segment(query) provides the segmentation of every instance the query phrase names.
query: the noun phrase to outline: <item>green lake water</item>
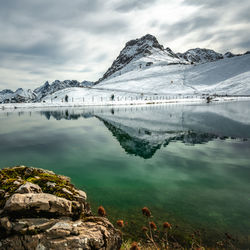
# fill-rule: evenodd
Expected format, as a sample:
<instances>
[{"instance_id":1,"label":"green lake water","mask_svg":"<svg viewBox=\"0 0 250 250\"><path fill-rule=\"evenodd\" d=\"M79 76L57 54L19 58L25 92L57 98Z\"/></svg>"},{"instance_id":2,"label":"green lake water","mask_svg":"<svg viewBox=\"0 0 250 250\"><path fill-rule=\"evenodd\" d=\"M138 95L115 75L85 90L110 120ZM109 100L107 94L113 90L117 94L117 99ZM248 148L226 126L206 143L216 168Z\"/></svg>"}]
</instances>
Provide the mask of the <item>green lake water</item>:
<instances>
[{"instance_id":1,"label":"green lake water","mask_svg":"<svg viewBox=\"0 0 250 250\"><path fill-rule=\"evenodd\" d=\"M141 230L137 225L141 225L141 208L145 206L150 208L159 227L165 220L190 232L194 229L203 229L208 238L216 235L218 238L227 231L247 242L250 234L250 102L229 103L206 105L178 105L162 106L74 109L63 109L22 111L16 110L12 112L4 110L0 111L0 167L19 165L33 166L51 170L57 173L71 177L72 182L78 187L86 191L93 211L100 205L104 205L111 220L123 219L128 222L128 227L136 232Z\"/></svg>"}]
</instances>

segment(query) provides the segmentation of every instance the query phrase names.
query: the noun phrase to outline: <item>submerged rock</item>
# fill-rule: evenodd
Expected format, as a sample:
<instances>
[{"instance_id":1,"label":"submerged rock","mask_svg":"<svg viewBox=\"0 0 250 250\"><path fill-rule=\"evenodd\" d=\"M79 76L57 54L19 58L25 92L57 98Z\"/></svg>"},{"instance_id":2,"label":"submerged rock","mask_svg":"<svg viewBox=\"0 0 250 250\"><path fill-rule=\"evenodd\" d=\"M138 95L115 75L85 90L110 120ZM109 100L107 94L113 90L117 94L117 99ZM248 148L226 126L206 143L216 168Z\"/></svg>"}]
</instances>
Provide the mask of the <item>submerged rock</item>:
<instances>
[{"instance_id":1,"label":"submerged rock","mask_svg":"<svg viewBox=\"0 0 250 250\"><path fill-rule=\"evenodd\" d=\"M56 175L53 172L40 169L22 166L18 167L2 169L0 172L0 194L1 198L0 207L0 245L1 249L44 249L119 249L121 245L121 236L119 231L104 217L96 217L92 216L89 204L86 202L87 197L84 191L76 189L70 182L68 177ZM17 178L21 185L13 185ZM54 185L47 185L48 182Z\"/></svg>"}]
</instances>

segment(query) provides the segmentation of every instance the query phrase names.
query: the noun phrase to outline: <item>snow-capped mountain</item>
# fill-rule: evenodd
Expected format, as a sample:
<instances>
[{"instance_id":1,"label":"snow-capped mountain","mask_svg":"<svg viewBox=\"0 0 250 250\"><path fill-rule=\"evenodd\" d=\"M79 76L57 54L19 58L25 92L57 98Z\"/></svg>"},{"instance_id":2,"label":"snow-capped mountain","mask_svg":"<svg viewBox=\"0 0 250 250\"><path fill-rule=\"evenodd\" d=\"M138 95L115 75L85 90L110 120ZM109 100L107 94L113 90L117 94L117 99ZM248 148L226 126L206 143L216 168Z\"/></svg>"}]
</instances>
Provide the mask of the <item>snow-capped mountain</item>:
<instances>
[{"instance_id":1,"label":"snow-capped mountain","mask_svg":"<svg viewBox=\"0 0 250 250\"><path fill-rule=\"evenodd\" d=\"M158 48L151 48L152 53L140 54L130 57L130 61L123 64L117 63L121 59L116 59L112 66L113 70L108 70L109 76L96 84L90 88L68 88L47 96L45 101L61 102L67 94L69 100L76 102L80 102L102 104L102 101L110 100L112 94L120 100L124 100L135 99L142 96L153 95L175 96L212 94L229 95L250 95L250 53L246 51L245 55L229 57L225 55L223 59L215 59L221 58L220 54L207 50L210 56L201 55L197 58L202 58L202 61L196 59L197 62L193 63L183 58L179 58L171 49L167 48L163 50ZM148 41L141 39L148 45ZM141 40L137 39L141 45Z\"/></svg>"},{"instance_id":2,"label":"snow-capped mountain","mask_svg":"<svg viewBox=\"0 0 250 250\"><path fill-rule=\"evenodd\" d=\"M205 63L219 60L224 58L222 54L218 53L213 50L209 49L205 49L198 48L194 49L191 49L187 51L184 53L177 53L177 56L180 58L184 59L189 62L192 63Z\"/></svg>"},{"instance_id":3,"label":"snow-capped mountain","mask_svg":"<svg viewBox=\"0 0 250 250\"><path fill-rule=\"evenodd\" d=\"M8 101L8 103L10 99L11 101L11 98L14 92L12 90L8 89L3 89L5 90L0 91L0 103L3 103Z\"/></svg>"},{"instance_id":4,"label":"snow-capped mountain","mask_svg":"<svg viewBox=\"0 0 250 250\"><path fill-rule=\"evenodd\" d=\"M239 55L235 55L229 51L224 55L215 51L210 49L200 48L191 49L183 53L175 53L168 47L164 49L163 45L159 44L158 40L152 35L148 34L140 38L129 41L122 50L109 69L104 73L103 77L99 79L96 83L97 84L101 82L121 75L130 71L144 69L154 65L161 65L161 66L177 64L198 64L211 62L226 58L230 58L236 56L241 56Z\"/></svg>"},{"instance_id":5,"label":"snow-capped mountain","mask_svg":"<svg viewBox=\"0 0 250 250\"><path fill-rule=\"evenodd\" d=\"M38 88L35 89L34 92L36 95L37 96L35 101L41 101L41 99L48 95L50 95L60 90L67 89L65 88L80 87L89 87L93 86L94 83L89 81L86 81L80 82L76 80L66 80L62 81L56 80L50 84L49 83L47 80L43 85Z\"/></svg>"},{"instance_id":6,"label":"snow-capped mountain","mask_svg":"<svg viewBox=\"0 0 250 250\"><path fill-rule=\"evenodd\" d=\"M15 93L11 90L9 89L5 89L1 91L0 90L0 95L11 94Z\"/></svg>"},{"instance_id":7,"label":"snow-capped mountain","mask_svg":"<svg viewBox=\"0 0 250 250\"><path fill-rule=\"evenodd\" d=\"M164 49L163 45L160 45L158 41L154 36L148 34L138 39L132 40L127 43L111 66L106 72L101 79L100 79L95 83L98 83L102 81L122 74L131 70L137 69L141 69L147 67L149 67L157 61L164 61L164 63L186 63L176 55L170 48Z\"/></svg>"},{"instance_id":8,"label":"snow-capped mountain","mask_svg":"<svg viewBox=\"0 0 250 250\"><path fill-rule=\"evenodd\" d=\"M110 68L93 88L96 89L109 90L115 92L123 91L128 92L150 94L163 94L167 95L186 94L192 95L195 94L245 94L250 94L250 57L248 51L243 55L235 55L230 52L223 55L212 50L208 49L191 49L184 53L175 53L169 48L164 49L158 42L156 38L150 35L143 36L145 37L128 42ZM122 60L122 58L130 58L127 60ZM145 52L142 48L147 48ZM137 53L139 48L140 54Z\"/></svg>"},{"instance_id":9,"label":"snow-capped mountain","mask_svg":"<svg viewBox=\"0 0 250 250\"><path fill-rule=\"evenodd\" d=\"M7 89L0 92L0 103L10 102L13 103L29 102L33 101L36 97L36 95L31 89L27 89L27 90L22 88L18 88L15 92L12 91Z\"/></svg>"},{"instance_id":10,"label":"snow-capped mountain","mask_svg":"<svg viewBox=\"0 0 250 250\"><path fill-rule=\"evenodd\" d=\"M37 95L37 99L39 100L43 97L47 95L48 92L49 94L50 89L50 85L48 81L46 81L43 85L35 89L34 91Z\"/></svg>"},{"instance_id":11,"label":"snow-capped mountain","mask_svg":"<svg viewBox=\"0 0 250 250\"><path fill-rule=\"evenodd\" d=\"M224 55L225 58L231 58L236 56L236 55L229 51L228 53L227 51Z\"/></svg>"},{"instance_id":12,"label":"snow-capped mountain","mask_svg":"<svg viewBox=\"0 0 250 250\"><path fill-rule=\"evenodd\" d=\"M88 81L82 81L79 86L82 87L92 87L94 84L94 82Z\"/></svg>"},{"instance_id":13,"label":"snow-capped mountain","mask_svg":"<svg viewBox=\"0 0 250 250\"><path fill-rule=\"evenodd\" d=\"M84 81L81 83L75 80L68 80L62 81L56 80L50 84L49 83L47 80L43 85L38 88L37 88L33 91L35 92L37 96L36 101L41 101L42 98L48 95L55 93L55 92L66 88L77 87L88 87L93 85L93 83L92 82Z\"/></svg>"}]
</instances>

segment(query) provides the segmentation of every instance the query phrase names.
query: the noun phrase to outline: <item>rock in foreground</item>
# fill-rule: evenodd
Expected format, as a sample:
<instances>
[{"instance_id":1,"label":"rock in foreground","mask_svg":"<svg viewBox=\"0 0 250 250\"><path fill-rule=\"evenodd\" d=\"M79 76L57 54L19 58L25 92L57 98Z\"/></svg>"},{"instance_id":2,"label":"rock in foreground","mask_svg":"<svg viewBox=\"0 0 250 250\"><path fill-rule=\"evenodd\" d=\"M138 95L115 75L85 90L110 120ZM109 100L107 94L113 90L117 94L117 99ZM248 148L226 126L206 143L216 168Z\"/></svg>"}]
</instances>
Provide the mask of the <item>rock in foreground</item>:
<instances>
[{"instance_id":1,"label":"rock in foreground","mask_svg":"<svg viewBox=\"0 0 250 250\"><path fill-rule=\"evenodd\" d=\"M96 217L92 216L89 205L86 200L86 193L77 189L70 183L70 179L64 176L57 175L52 172L41 169L20 166L0 170L0 248L3 249L98 249L119 249L121 244L121 236L118 230L104 217Z\"/></svg>"}]
</instances>

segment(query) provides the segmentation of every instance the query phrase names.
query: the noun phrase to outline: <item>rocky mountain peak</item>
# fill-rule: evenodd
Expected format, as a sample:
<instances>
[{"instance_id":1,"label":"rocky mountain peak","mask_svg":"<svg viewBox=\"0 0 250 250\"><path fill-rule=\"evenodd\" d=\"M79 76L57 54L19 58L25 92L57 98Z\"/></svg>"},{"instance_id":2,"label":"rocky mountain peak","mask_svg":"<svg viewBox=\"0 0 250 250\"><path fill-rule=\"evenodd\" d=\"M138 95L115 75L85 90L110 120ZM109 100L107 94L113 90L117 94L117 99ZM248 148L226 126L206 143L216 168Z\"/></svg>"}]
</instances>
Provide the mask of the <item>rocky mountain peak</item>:
<instances>
[{"instance_id":1,"label":"rocky mountain peak","mask_svg":"<svg viewBox=\"0 0 250 250\"><path fill-rule=\"evenodd\" d=\"M148 47L157 48L161 50L162 50L165 48L161 45L160 45L156 37L150 34L148 34L138 39L131 40L128 42L126 44L125 48L128 47L136 46L141 47Z\"/></svg>"},{"instance_id":2,"label":"rocky mountain peak","mask_svg":"<svg viewBox=\"0 0 250 250\"><path fill-rule=\"evenodd\" d=\"M28 102L36 98L36 94L30 89L27 89L19 88L14 92L10 90L5 90L1 92L0 93L0 103L7 103L11 102L13 103Z\"/></svg>"},{"instance_id":3,"label":"rocky mountain peak","mask_svg":"<svg viewBox=\"0 0 250 250\"><path fill-rule=\"evenodd\" d=\"M168 46L165 50L169 55L175 58L179 58L178 57Z\"/></svg>"},{"instance_id":4,"label":"rocky mountain peak","mask_svg":"<svg viewBox=\"0 0 250 250\"><path fill-rule=\"evenodd\" d=\"M7 94L11 94L15 93L11 90L9 89L5 89L1 91L0 92L1 95Z\"/></svg>"},{"instance_id":5,"label":"rocky mountain peak","mask_svg":"<svg viewBox=\"0 0 250 250\"><path fill-rule=\"evenodd\" d=\"M49 94L51 94L59 90L66 88L74 87L78 87L81 85L80 82L79 82L75 80L66 80L62 81L58 80L56 80L50 84L49 83L47 80L41 87L40 87L34 90L34 91L37 95L36 101L41 101L42 98Z\"/></svg>"},{"instance_id":6,"label":"rocky mountain peak","mask_svg":"<svg viewBox=\"0 0 250 250\"><path fill-rule=\"evenodd\" d=\"M202 63L215 61L221 59L223 59L223 55L214 51L214 50L202 48L194 48L196 49L191 49L187 51L184 53L177 53L177 56L180 58L187 60L188 62L195 63Z\"/></svg>"},{"instance_id":7,"label":"rocky mountain peak","mask_svg":"<svg viewBox=\"0 0 250 250\"><path fill-rule=\"evenodd\" d=\"M35 89L34 92L37 93L45 91L49 89L50 85L48 81L46 81L43 85Z\"/></svg>"},{"instance_id":8,"label":"rocky mountain peak","mask_svg":"<svg viewBox=\"0 0 250 250\"><path fill-rule=\"evenodd\" d=\"M230 52L226 52L224 55L224 57L229 58L231 58L235 56L232 52L228 51Z\"/></svg>"},{"instance_id":9,"label":"rocky mountain peak","mask_svg":"<svg viewBox=\"0 0 250 250\"><path fill-rule=\"evenodd\" d=\"M97 83L98 83L103 80L108 78L114 73L118 71L124 67L133 60L137 60L141 58L152 54L154 50L159 50L163 51L165 47L161 46L155 36L148 34L138 39L131 40L127 43L111 66L103 76L103 77L96 82Z\"/></svg>"}]
</instances>

